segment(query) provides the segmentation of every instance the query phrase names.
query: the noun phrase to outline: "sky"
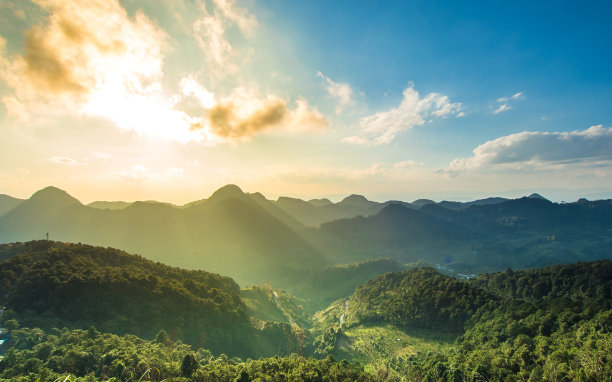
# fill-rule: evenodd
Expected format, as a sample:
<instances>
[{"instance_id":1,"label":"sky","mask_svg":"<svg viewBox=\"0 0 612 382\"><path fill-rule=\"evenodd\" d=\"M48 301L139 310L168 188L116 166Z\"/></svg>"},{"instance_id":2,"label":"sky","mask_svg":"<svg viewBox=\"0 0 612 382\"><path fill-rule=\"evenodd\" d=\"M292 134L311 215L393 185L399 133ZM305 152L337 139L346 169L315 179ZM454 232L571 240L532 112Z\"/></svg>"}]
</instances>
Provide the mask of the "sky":
<instances>
[{"instance_id":1,"label":"sky","mask_svg":"<svg viewBox=\"0 0 612 382\"><path fill-rule=\"evenodd\" d=\"M58 186L85 203L97 200L156 200L181 204L207 197L224 184L235 183L247 192L260 192L271 199L283 196L339 199L350 194L362 194L372 200L469 200L491 196L518 197L536 192L554 201L612 198L612 26L610 1L511 1L442 1L132 0L0 0L0 193L23 198L46 186Z\"/></svg>"}]
</instances>

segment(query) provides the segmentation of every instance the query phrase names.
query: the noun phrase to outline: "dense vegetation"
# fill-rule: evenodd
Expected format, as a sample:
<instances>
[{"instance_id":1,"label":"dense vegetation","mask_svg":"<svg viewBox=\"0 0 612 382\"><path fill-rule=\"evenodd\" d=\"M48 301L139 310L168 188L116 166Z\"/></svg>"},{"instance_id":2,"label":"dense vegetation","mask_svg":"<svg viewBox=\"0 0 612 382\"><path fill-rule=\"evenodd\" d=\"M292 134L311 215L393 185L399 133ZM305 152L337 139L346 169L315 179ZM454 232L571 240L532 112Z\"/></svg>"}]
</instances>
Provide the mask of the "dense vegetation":
<instances>
[{"instance_id":1,"label":"dense vegetation","mask_svg":"<svg viewBox=\"0 0 612 382\"><path fill-rule=\"evenodd\" d=\"M104 332L119 334L132 334L145 338L152 338L161 330L167 330L170 336L190 344L207 348L217 353L222 352L245 356L254 354L258 344L266 342L266 336L278 340L273 325L262 326L259 331L252 326L244 304L240 299L238 285L231 279L202 271L190 271L170 267L116 250L77 244L37 241L0 246L0 253L21 253L0 264L0 304L9 308L3 315L3 322L14 318L23 326L47 329L55 327L86 328L92 325ZM280 349L275 347L273 355Z\"/></svg>"},{"instance_id":2,"label":"dense vegetation","mask_svg":"<svg viewBox=\"0 0 612 382\"><path fill-rule=\"evenodd\" d=\"M549 267L515 271L508 269L502 273L480 274L476 280L472 280L471 284L480 286L504 298L518 298L533 301L543 298L554 298L565 297L595 299L612 299L612 286L609 281L612 274L612 261L605 260L585 263L579 263L568 265L557 265Z\"/></svg>"},{"instance_id":3,"label":"dense vegetation","mask_svg":"<svg viewBox=\"0 0 612 382\"><path fill-rule=\"evenodd\" d=\"M424 266L380 275L359 286L354 293L310 317L304 307L306 302L268 284L240 289L232 279L202 271L189 271L167 266L116 250L79 244L38 241L0 246L0 258L9 258L0 264L0 304L7 308L0 312L0 326L9 331L0 337L7 340L0 348L0 380L44 380L198 381L356 380L373 381L562 381L600 381L612 378L612 261L607 260L479 275L476 279L460 281ZM305 272L295 288L310 284L311 290L319 290L318 299L325 295L325 287L338 293L360 278L399 267L394 261L380 260Z\"/></svg>"},{"instance_id":4,"label":"dense vegetation","mask_svg":"<svg viewBox=\"0 0 612 382\"><path fill-rule=\"evenodd\" d=\"M607 260L521 271L482 275L476 280L460 282L435 273L432 269L419 269L383 275L359 287L350 301L348 327L329 330L318 338L332 354L342 354L348 351L337 345L346 337L357 343L359 335L371 335L372 331L367 325L376 325L380 328L390 322L407 334L416 333L414 327L456 328L465 327L453 346L441 351L390 356L384 368L390 379L404 375L413 380L540 381L600 381L612 378L612 301L610 293L612 286L612 261ZM400 334L394 334L399 340L405 341ZM444 322L454 314L455 320ZM385 343L375 345L382 348Z\"/></svg>"},{"instance_id":5,"label":"dense vegetation","mask_svg":"<svg viewBox=\"0 0 612 382\"><path fill-rule=\"evenodd\" d=\"M123 381L200 381L204 382L221 381L370 381L375 380L359 367L345 361L337 362L331 356L321 360L308 359L294 355L283 358L267 358L243 361L237 358L229 358L224 353L215 358L209 351L202 349L194 352L189 346L171 341L163 331L152 341L146 341L132 335L119 336L99 333L94 327L87 330L52 330L47 333L39 329L21 329L12 331L13 346L0 363L0 380L21 381L51 381L55 380L88 381L104 380Z\"/></svg>"},{"instance_id":6,"label":"dense vegetation","mask_svg":"<svg viewBox=\"0 0 612 382\"><path fill-rule=\"evenodd\" d=\"M287 278L284 282L285 288L292 294L303 297L305 308L312 314L328 306L335 300L349 296L354 292L356 287L370 279L379 275L404 269L396 260L386 259L371 259L356 263L328 266L311 269L296 269L288 270L286 274Z\"/></svg>"},{"instance_id":7,"label":"dense vegetation","mask_svg":"<svg viewBox=\"0 0 612 382\"><path fill-rule=\"evenodd\" d=\"M465 323L476 311L480 307L490 301L494 301L496 297L482 289L440 274L431 268L415 268L407 271L385 274L367 282L357 289L351 299L347 323L358 322L386 322L401 326L461 332Z\"/></svg>"}]
</instances>

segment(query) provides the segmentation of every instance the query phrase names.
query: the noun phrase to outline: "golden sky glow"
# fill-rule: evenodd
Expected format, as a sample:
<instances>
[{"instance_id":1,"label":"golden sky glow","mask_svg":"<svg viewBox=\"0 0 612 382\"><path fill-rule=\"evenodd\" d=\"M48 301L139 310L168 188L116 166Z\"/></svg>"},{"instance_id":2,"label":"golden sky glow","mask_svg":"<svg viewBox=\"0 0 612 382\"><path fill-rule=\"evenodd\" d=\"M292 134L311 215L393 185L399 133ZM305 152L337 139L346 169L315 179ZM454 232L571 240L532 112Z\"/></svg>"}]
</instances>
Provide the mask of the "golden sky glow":
<instances>
[{"instance_id":1,"label":"golden sky glow","mask_svg":"<svg viewBox=\"0 0 612 382\"><path fill-rule=\"evenodd\" d=\"M389 14L405 12L394 2L386 15L382 7L369 10L388 18L389 30L372 31L351 14L367 4L357 4L350 10L329 6L329 18L343 24L315 23L323 3L297 5L233 0L186 1L102 0L0 0L0 136L6 149L0 154L0 193L24 197L49 184L63 188L86 202L97 199L154 199L182 203L205 197L225 183L236 183L247 191L262 191L266 196L338 197L359 192L374 199L473 198L493 195L516 196L537 191L553 199L595 195L602 197L610 192L612 130L606 126L606 116L578 119L571 125L548 111L567 109L540 95L523 83L516 89L516 79L494 89L498 73L481 72L489 81L476 79L474 87L459 88L437 80L450 68L418 69L418 37L403 23L395 24ZM395 50L405 53L404 60L378 61ZM423 31L422 43L431 48L437 35ZM432 62L447 62L442 50Z\"/></svg>"}]
</instances>

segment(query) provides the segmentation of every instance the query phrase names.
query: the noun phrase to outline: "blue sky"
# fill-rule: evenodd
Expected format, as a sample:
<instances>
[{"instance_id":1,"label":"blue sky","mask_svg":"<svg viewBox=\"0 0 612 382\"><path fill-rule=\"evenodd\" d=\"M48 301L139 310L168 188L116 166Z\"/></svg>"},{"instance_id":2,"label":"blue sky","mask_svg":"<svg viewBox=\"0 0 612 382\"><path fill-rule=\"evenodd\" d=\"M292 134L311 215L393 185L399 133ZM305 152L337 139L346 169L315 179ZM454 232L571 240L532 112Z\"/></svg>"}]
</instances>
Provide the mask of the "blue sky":
<instances>
[{"instance_id":1,"label":"blue sky","mask_svg":"<svg viewBox=\"0 0 612 382\"><path fill-rule=\"evenodd\" d=\"M126 0L122 1L48 0L22 1L0 0L0 139L11 144L0 155L0 192L24 198L48 184L61 187L83 200L110 199L125 200L154 199L182 203L205 197L225 183L236 183L247 191L259 191L272 198L282 195L337 198L356 192L373 199L470 199L494 195L516 197L536 191L556 201L612 197L612 83L611 2L530 2L334 1Z\"/></svg>"}]
</instances>

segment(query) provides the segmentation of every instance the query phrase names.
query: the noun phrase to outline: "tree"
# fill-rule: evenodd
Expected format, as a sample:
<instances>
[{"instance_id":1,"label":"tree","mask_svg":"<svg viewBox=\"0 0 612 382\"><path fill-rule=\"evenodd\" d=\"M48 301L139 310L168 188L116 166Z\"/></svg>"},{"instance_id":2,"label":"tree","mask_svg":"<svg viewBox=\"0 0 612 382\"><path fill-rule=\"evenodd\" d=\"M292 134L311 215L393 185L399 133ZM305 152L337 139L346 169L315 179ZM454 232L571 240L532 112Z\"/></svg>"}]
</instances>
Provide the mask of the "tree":
<instances>
[{"instance_id":1,"label":"tree","mask_svg":"<svg viewBox=\"0 0 612 382\"><path fill-rule=\"evenodd\" d=\"M199 365L198 361L195 358L193 354L189 353L184 356L181 366L181 371L184 376L189 377L198 369Z\"/></svg>"}]
</instances>

